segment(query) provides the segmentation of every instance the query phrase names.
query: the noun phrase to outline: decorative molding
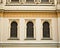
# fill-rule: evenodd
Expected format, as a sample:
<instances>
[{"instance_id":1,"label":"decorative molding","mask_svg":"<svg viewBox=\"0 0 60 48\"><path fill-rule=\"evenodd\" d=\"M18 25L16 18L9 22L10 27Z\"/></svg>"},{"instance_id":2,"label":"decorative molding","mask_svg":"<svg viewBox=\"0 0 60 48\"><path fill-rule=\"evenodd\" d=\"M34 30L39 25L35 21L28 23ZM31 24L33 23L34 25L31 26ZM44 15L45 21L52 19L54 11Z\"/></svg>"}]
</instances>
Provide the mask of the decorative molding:
<instances>
[{"instance_id":1,"label":"decorative molding","mask_svg":"<svg viewBox=\"0 0 60 48\"><path fill-rule=\"evenodd\" d=\"M56 12L4 12L3 14L4 16L2 17L8 17L6 18L11 17L37 17L44 18L42 17L47 18L57 18L58 16L57 17Z\"/></svg>"},{"instance_id":2,"label":"decorative molding","mask_svg":"<svg viewBox=\"0 0 60 48\"><path fill-rule=\"evenodd\" d=\"M1 17L28 17L26 13L30 14L29 13L31 13L35 15L33 16L32 17L58 17L58 14L60 13L60 10L57 11L57 10L3 10L3 9L0 9L0 15ZM35 14L38 14L37 16ZM25 14L24 16L23 14ZM46 14L48 15L46 16ZM34 13L36 13L34 14ZM3 16L3 15L5 15ZM31 16L29 15L31 17ZM20 16L21 15L21 16ZM23 16L22 15L23 15ZM39 16L38 16L39 15Z\"/></svg>"},{"instance_id":3,"label":"decorative molding","mask_svg":"<svg viewBox=\"0 0 60 48\"><path fill-rule=\"evenodd\" d=\"M38 4L36 3L32 4L20 3L14 3L16 4L12 3L8 3L10 4L6 4L6 6L54 6L56 5L51 3L49 4L50 3L46 4L42 3L43 4Z\"/></svg>"},{"instance_id":4,"label":"decorative molding","mask_svg":"<svg viewBox=\"0 0 60 48\"><path fill-rule=\"evenodd\" d=\"M4 12L56 12L56 10L4 10Z\"/></svg>"},{"instance_id":5,"label":"decorative molding","mask_svg":"<svg viewBox=\"0 0 60 48\"><path fill-rule=\"evenodd\" d=\"M58 43L0 43L0 47L57 47L58 45Z\"/></svg>"},{"instance_id":6,"label":"decorative molding","mask_svg":"<svg viewBox=\"0 0 60 48\"><path fill-rule=\"evenodd\" d=\"M5 5L10 6L34 6L39 5L46 6L55 5L51 3L50 4L50 0L46 3L41 3L41 0L39 1L40 0L36 0L29 2L25 1L27 0L22 1L24 0L20 0L17 2L13 2L10 0L6 2L8 3ZM32 3L31 4L31 2L32 2Z\"/></svg>"}]
</instances>

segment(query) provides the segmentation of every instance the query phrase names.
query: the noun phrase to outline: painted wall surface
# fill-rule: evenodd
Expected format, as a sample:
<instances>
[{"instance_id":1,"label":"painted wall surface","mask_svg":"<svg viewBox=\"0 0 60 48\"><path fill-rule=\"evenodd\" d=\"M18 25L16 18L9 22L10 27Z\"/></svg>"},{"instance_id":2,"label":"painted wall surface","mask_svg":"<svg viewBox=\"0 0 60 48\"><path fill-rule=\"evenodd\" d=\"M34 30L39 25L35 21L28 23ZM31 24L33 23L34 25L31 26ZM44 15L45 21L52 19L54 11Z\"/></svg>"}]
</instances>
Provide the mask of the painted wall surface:
<instances>
[{"instance_id":1,"label":"painted wall surface","mask_svg":"<svg viewBox=\"0 0 60 48\"><path fill-rule=\"evenodd\" d=\"M60 28L59 30L60 26L60 11L58 14L58 35L59 39L58 40L59 44L59 48L60 48Z\"/></svg>"},{"instance_id":2,"label":"painted wall surface","mask_svg":"<svg viewBox=\"0 0 60 48\"><path fill-rule=\"evenodd\" d=\"M51 46L55 45L52 43L57 43L57 42L60 43L60 13L57 14L57 10L58 12L60 9L60 0L56 1L58 0L54 0L54 4L42 4L36 5L35 3L35 6L18 6L20 5L16 6L14 4L13 8L10 4L9 6L6 1L8 0L4 0L2 1L4 2L0 3L0 46L2 42L3 43L51 43L54 45ZM25 40L26 38L26 20L35 20L35 39L37 40ZM42 20L51 20L51 39L53 40L42 40L43 37L41 36L43 35L42 30ZM18 20L18 39L20 40L9 40L10 38L10 21L13 20ZM60 48L60 47L1 47L0 48ZM41 11L36 13L34 12L25 12L27 11L31 11L29 10L34 11L34 10L37 11ZM47 11L53 11L51 12L45 12ZM22 11L23 12L20 11L21 9ZM59 4L57 4L58 2ZM58 15L58 19L57 17Z\"/></svg>"},{"instance_id":3,"label":"painted wall surface","mask_svg":"<svg viewBox=\"0 0 60 48\"><path fill-rule=\"evenodd\" d=\"M1 30L2 29L1 31L3 32L0 32L2 37L1 40L1 42L14 42L12 43L16 42L14 43L18 42L17 43L22 42L46 42L44 43L48 42L46 43L50 42L49 43L55 42L56 43L58 38L57 37L57 18L48 18L49 19L51 19L51 36L52 40L41 40L42 38L42 21L40 20L45 19L46 21L47 18L3 18L1 20L2 24L0 26L2 26ZM26 39L25 34L26 36L26 25L25 20L28 19L28 20L31 19L35 19L36 20L35 23L36 21L35 26L35 36L36 40L26 40L28 41L24 40ZM19 40L8 40L10 37L10 24L9 19L19 19L18 26L18 36ZM38 24L38 22L39 22L39 23ZM23 32L23 33L22 34L22 32Z\"/></svg>"},{"instance_id":4,"label":"painted wall surface","mask_svg":"<svg viewBox=\"0 0 60 48\"><path fill-rule=\"evenodd\" d=\"M1 40L1 29L2 31L1 26L1 17L0 20L0 42Z\"/></svg>"},{"instance_id":5,"label":"painted wall surface","mask_svg":"<svg viewBox=\"0 0 60 48\"><path fill-rule=\"evenodd\" d=\"M60 26L60 18L58 18L58 27L59 39L59 44L60 42L60 28L59 30Z\"/></svg>"}]
</instances>

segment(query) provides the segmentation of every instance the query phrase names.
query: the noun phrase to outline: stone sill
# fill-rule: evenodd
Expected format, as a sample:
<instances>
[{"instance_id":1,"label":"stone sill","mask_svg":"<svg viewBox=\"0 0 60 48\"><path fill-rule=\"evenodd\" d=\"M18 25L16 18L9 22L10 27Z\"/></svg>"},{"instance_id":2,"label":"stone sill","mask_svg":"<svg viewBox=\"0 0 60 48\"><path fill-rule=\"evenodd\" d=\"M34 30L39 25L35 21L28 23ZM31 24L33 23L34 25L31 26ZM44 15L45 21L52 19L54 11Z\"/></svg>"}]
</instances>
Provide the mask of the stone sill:
<instances>
[{"instance_id":1,"label":"stone sill","mask_svg":"<svg viewBox=\"0 0 60 48\"><path fill-rule=\"evenodd\" d=\"M34 38L27 38L24 40L37 40Z\"/></svg>"},{"instance_id":2,"label":"stone sill","mask_svg":"<svg viewBox=\"0 0 60 48\"><path fill-rule=\"evenodd\" d=\"M43 38L40 40L52 40L52 38Z\"/></svg>"},{"instance_id":3,"label":"stone sill","mask_svg":"<svg viewBox=\"0 0 60 48\"><path fill-rule=\"evenodd\" d=\"M7 40L20 40L17 38L10 38Z\"/></svg>"}]
</instances>

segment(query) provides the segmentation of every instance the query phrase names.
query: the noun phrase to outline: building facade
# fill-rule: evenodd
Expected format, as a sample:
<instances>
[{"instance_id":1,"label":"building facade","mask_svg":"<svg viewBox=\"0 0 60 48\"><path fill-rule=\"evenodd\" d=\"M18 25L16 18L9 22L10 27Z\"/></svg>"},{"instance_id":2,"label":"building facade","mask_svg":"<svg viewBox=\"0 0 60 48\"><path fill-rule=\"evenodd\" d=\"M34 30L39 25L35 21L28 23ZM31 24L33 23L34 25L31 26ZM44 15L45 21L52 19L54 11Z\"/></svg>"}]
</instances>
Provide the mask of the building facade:
<instances>
[{"instance_id":1,"label":"building facade","mask_svg":"<svg viewBox=\"0 0 60 48\"><path fill-rule=\"evenodd\" d=\"M60 0L0 0L0 48L60 48Z\"/></svg>"}]
</instances>

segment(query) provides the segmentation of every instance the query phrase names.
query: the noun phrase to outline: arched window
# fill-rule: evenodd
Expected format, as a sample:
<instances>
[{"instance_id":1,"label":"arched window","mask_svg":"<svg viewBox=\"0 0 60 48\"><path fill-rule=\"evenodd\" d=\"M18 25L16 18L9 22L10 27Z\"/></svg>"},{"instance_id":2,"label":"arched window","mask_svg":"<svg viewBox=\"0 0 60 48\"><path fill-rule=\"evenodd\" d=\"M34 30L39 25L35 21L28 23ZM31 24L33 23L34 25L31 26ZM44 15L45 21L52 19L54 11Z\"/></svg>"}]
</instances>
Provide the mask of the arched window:
<instances>
[{"instance_id":1,"label":"arched window","mask_svg":"<svg viewBox=\"0 0 60 48\"><path fill-rule=\"evenodd\" d=\"M34 30L33 26L34 26L33 22L29 21L27 24L27 38L34 38Z\"/></svg>"},{"instance_id":2,"label":"arched window","mask_svg":"<svg viewBox=\"0 0 60 48\"><path fill-rule=\"evenodd\" d=\"M50 32L49 23L48 22L44 22L43 25L43 37L50 37Z\"/></svg>"},{"instance_id":3,"label":"arched window","mask_svg":"<svg viewBox=\"0 0 60 48\"><path fill-rule=\"evenodd\" d=\"M14 20L11 24L11 28L10 37L17 37L17 24Z\"/></svg>"}]
</instances>

